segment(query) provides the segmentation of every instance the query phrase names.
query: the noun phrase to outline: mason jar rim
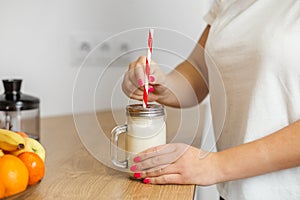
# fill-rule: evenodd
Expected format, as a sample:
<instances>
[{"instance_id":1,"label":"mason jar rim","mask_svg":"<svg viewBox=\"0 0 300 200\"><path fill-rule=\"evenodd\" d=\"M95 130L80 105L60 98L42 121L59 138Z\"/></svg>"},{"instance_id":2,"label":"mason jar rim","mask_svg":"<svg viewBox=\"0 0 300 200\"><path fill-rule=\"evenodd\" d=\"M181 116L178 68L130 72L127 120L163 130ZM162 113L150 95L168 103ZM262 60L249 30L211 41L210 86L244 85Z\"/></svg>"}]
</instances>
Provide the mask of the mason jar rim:
<instances>
[{"instance_id":1,"label":"mason jar rim","mask_svg":"<svg viewBox=\"0 0 300 200\"><path fill-rule=\"evenodd\" d=\"M127 116L136 117L151 117L164 116L165 114L165 110L163 105L157 104L148 104L147 108L144 108L142 104L132 104L127 106L126 107L126 114Z\"/></svg>"}]
</instances>

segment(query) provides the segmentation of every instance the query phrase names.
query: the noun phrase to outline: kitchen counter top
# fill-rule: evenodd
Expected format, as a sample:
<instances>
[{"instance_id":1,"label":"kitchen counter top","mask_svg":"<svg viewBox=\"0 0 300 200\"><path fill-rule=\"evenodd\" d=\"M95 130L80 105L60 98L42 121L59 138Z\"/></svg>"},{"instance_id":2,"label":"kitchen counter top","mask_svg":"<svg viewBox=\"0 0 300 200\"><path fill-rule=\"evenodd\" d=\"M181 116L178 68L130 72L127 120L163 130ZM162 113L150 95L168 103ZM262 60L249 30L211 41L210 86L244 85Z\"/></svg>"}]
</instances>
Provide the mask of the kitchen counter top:
<instances>
[{"instance_id":1,"label":"kitchen counter top","mask_svg":"<svg viewBox=\"0 0 300 200\"><path fill-rule=\"evenodd\" d=\"M41 120L41 142L44 146L46 150L46 173L44 178L39 184L30 187L23 193L10 197L9 199L37 200L70 199L74 200L79 199L99 199L103 200L108 199L157 199L188 200L193 199L195 185L158 185L144 184L140 182L129 179L127 174L111 168L98 161L97 156L92 156L93 150L87 150L83 144L87 144L84 137L78 136L77 132L83 129L88 133L96 130L91 123L91 118L96 118L101 127L101 132L109 138L110 131L116 124L115 113L109 111L105 111L95 114L82 114L75 116L75 122L79 120L81 125L74 123L74 119L72 115L55 117L49 117ZM181 123L181 113L172 113L173 111L169 114L167 118L168 133L167 140L172 141L177 130ZM123 116L124 112L119 112L116 116ZM109 155L109 148L103 153ZM196 136L195 141L201 141ZM104 148L108 148L103 144ZM95 141L97 139L91 138Z\"/></svg>"}]
</instances>

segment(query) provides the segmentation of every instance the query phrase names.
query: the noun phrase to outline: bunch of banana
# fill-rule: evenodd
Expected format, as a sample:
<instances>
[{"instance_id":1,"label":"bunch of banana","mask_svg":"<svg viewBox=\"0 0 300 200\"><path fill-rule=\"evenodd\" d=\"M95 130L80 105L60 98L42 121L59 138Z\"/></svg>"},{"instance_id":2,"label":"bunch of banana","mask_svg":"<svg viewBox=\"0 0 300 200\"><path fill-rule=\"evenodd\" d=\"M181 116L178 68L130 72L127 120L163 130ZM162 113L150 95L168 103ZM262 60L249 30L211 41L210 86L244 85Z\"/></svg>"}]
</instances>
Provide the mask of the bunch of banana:
<instances>
[{"instance_id":1,"label":"bunch of banana","mask_svg":"<svg viewBox=\"0 0 300 200\"><path fill-rule=\"evenodd\" d=\"M0 129L0 149L4 151L13 151L21 149L25 148L24 147L25 141L23 137L16 133L15 132L3 129Z\"/></svg>"},{"instance_id":2,"label":"bunch of banana","mask_svg":"<svg viewBox=\"0 0 300 200\"><path fill-rule=\"evenodd\" d=\"M0 157L4 155L3 149L2 151L0 148Z\"/></svg>"}]
</instances>

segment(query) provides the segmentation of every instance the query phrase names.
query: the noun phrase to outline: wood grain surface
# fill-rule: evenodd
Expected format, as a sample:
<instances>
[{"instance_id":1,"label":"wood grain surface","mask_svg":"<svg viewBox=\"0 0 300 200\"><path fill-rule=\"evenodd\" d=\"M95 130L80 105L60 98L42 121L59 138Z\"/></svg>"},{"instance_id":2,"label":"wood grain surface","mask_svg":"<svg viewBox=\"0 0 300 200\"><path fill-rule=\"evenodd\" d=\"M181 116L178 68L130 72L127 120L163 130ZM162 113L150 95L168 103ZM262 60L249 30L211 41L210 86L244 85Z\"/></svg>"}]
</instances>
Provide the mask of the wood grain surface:
<instances>
[{"instance_id":1,"label":"wood grain surface","mask_svg":"<svg viewBox=\"0 0 300 200\"><path fill-rule=\"evenodd\" d=\"M76 129L73 116L48 117L41 120L42 133L41 134L41 141L45 148L47 153L46 162L46 173L44 178L39 184L30 187L23 193L13 196L7 199L41 200L72 199L72 200L81 199L114 199L118 200L133 199L156 199L189 200L193 199L195 185L158 185L144 184L140 182L129 179L126 173L110 168L98 161L84 146L77 133L80 128ZM108 111L96 113L96 117L105 135L109 138L111 129L116 125L115 113ZM168 134L168 141L172 141L176 132L181 125L181 114L170 110L167 118ZM92 132L94 128L90 126L92 114L81 114L77 116L80 120L87 132ZM196 145L200 142L199 135L194 140ZM120 111L116 116L122 116L124 111ZM110 154L108 148L103 154ZM180 138L175 140L181 140Z\"/></svg>"}]
</instances>

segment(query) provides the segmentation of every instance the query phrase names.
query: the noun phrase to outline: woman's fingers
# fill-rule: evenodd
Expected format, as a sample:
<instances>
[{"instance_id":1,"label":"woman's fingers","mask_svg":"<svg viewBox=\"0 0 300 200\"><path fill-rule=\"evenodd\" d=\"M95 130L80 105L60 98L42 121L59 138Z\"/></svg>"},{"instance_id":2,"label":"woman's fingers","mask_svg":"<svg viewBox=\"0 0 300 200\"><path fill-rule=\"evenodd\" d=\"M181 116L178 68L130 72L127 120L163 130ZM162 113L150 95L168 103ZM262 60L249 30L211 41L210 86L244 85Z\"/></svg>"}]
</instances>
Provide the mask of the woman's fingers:
<instances>
[{"instance_id":1,"label":"woman's fingers","mask_svg":"<svg viewBox=\"0 0 300 200\"><path fill-rule=\"evenodd\" d=\"M180 174L180 169L177 168L176 165L172 164L168 165L166 165L157 167L152 169L148 171L138 172L134 174L134 177L139 179L143 179L144 183L159 184L177 184L181 183L182 185L182 181L184 181L181 175Z\"/></svg>"},{"instance_id":2,"label":"woman's fingers","mask_svg":"<svg viewBox=\"0 0 300 200\"><path fill-rule=\"evenodd\" d=\"M161 176L167 174L175 174L180 172L180 169L177 168L176 165L172 164L167 164L165 165L159 166L151 169L149 170L143 171L140 173L141 178L152 177L156 177Z\"/></svg>"},{"instance_id":3,"label":"woman's fingers","mask_svg":"<svg viewBox=\"0 0 300 200\"><path fill-rule=\"evenodd\" d=\"M164 154L162 155L161 155L149 158L140 162L136 163L135 168L136 170L141 171L149 169L153 170L154 169L158 167L161 167L162 165L166 165L174 162L177 159L174 159L174 156L170 156L169 154Z\"/></svg>"},{"instance_id":4,"label":"woman's fingers","mask_svg":"<svg viewBox=\"0 0 300 200\"><path fill-rule=\"evenodd\" d=\"M145 78L145 71L146 57L144 56L140 56L136 61L129 64L129 68L127 72L125 73L122 85L122 88L125 94L131 98L138 100L142 100L143 98L143 91L145 83L146 83ZM149 96L148 101L156 101L163 92L164 91L162 85L165 85L164 82L166 78L165 74L155 62L151 61L150 69L149 82Z\"/></svg>"},{"instance_id":5,"label":"woman's fingers","mask_svg":"<svg viewBox=\"0 0 300 200\"><path fill-rule=\"evenodd\" d=\"M143 181L144 183L149 184L183 184L184 182L183 178L182 177L180 174L166 174L161 176L150 178L145 178Z\"/></svg>"},{"instance_id":6,"label":"woman's fingers","mask_svg":"<svg viewBox=\"0 0 300 200\"><path fill-rule=\"evenodd\" d=\"M143 56L141 56L138 60L129 64L129 68L127 72L125 73L122 85L122 88L125 94L130 97L134 99L141 100L143 95L143 88L145 80L144 69Z\"/></svg>"},{"instance_id":7,"label":"woman's fingers","mask_svg":"<svg viewBox=\"0 0 300 200\"><path fill-rule=\"evenodd\" d=\"M166 77L165 73L162 70L155 62L151 62L150 73L149 79L149 83L153 85L164 85Z\"/></svg>"},{"instance_id":8,"label":"woman's fingers","mask_svg":"<svg viewBox=\"0 0 300 200\"><path fill-rule=\"evenodd\" d=\"M142 153L138 155L141 156L135 158L136 165L132 167L134 172L134 177L139 179L143 179L144 183L159 184L188 184L209 185L214 184L218 181L216 181L219 177L218 168L219 170L218 164L216 161L216 157L217 153L210 153L208 154L200 149L190 146L186 144L170 144L168 145L164 145L146 150L146 154ZM143 160L139 160L145 155L147 155L148 152L150 156ZM176 149L167 154L171 149L173 149L168 146L172 146Z\"/></svg>"},{"instance_id":9,"label":"woman's fingers","mask_svg":"<svg viewBox=\"0 0 300 200\"><path fill-rule=\"evenodd\" d=\"M136 155L134 159L136 161L143 161L150 158L161 155L170 153L174 151L175 151L176 147L174 145L164 144L165 145L156 146L148 149Z\"/></svg>"},{"instance_id":10,"label":"woman's fingers","mask_svg":"<svg viewBox=\"0 0 300 200\"><path fill-rule=\"evenodd\" d=\"M129 77L129 73L125 73L124 78L123 84L122 85L122 89L124 93L128 96L132 98L137 99L139 100L140 96L144 93L143 92L141 89L137 88L137 86L131 82Z\"/></svg>"},{"instance_id":11,"label":"woman's fingers","mask_svg":"<svg viewBox=\"0 0 300 200\"><path fill-rule=\"evenodd\" d=\"M188 145L182 144L165 144L167 145L163 145L151 148L137 155L134 159L136 163L134 169L140 171L155 168L163 165L170 164L174 162L179 159L188 148Z\"/></svg>"}]
</instances>

